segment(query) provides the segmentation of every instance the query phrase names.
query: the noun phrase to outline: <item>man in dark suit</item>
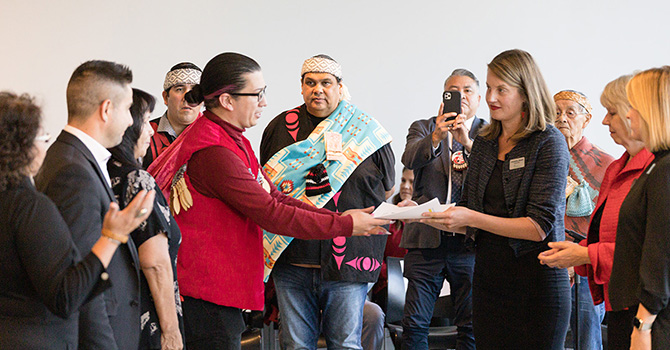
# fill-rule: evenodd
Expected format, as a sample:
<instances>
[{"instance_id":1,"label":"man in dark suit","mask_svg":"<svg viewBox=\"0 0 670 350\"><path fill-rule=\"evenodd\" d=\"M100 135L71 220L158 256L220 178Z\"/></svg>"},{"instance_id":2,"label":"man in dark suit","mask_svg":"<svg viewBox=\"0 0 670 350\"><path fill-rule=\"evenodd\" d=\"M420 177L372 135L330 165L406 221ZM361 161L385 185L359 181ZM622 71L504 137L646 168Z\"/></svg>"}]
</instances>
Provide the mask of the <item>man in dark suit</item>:
<instances>
[{"instance_id":1,"label":"man in dark suit","mask_svg":"<svg viewBox=\"0 0 670 350\"><path fill-rule=\"evenodd\" d=\"M49 149L40 171L35 179L36 187L53 200L69 227L74 241L82 255L88 254L99 237L104 216L114 198L106 165L110 155L106 149L119 144L125 131L133 123L129 109L132 103L132 72L125 66L105 61L89 61L81 65L74 71L67 87L68 123L55 142ZM104 294L94 298L80 308L79 329L79 349L135 349L139 347L140 324L139 295L139 264L137 250L130 239L127 244L117 250L107 269L112 285Z\"/></svg>"},{"instance_id":2,"label":"man in dark suit","mask_svg":"<svg viewBox=\"0 0 670 350\"><path fill-rule=\"evenodd\" d=\"M438 230L430 226L418 223L410 223L405 226L400 246L409 250L405 257L404 274L409 281L403 319L403 349L428 349L428 331L434 307L445 277L449 283L455 310L455 323L458 327L457 349L475 349L472 327L471 285L475 259L474 253L464 246L464 236ZM479 83L473 73L464 69L455 69L445 82L444 91L460 91L462 114L450 113L442 114L442 105L438 117L415 121L409 129L406 145L401 162L408 168L413 170L415 176L413 200L420 204L437 197L441 203L455 203L459 201L464 177L467 167L467 158L475 136L486 122L475 115L480 102ZM445 121L449 117L455 117L454 121Z\"/></svg>"}]
</instances>

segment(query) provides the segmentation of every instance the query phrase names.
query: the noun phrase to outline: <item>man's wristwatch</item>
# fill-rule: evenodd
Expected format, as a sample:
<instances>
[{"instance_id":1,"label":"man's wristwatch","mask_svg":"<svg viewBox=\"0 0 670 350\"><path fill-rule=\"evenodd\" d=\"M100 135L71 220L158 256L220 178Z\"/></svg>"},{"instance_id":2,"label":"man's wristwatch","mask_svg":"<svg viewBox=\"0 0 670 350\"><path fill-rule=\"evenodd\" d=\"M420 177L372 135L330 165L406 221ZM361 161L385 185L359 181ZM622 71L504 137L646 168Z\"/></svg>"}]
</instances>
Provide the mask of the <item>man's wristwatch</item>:
<instances>
[{"instance_id":1,"label":"man's wristwatch","mask_svg":"<svg viewBox=\"0 0 670 350\"><path fill-rule=\"evenodd\" d=\"M650 323L645 322L641 319L636 316L633 320L633 326L638 329L638 330L643 331L651 330L653 322L648 322Z\"/></svg>"}]
</instances>

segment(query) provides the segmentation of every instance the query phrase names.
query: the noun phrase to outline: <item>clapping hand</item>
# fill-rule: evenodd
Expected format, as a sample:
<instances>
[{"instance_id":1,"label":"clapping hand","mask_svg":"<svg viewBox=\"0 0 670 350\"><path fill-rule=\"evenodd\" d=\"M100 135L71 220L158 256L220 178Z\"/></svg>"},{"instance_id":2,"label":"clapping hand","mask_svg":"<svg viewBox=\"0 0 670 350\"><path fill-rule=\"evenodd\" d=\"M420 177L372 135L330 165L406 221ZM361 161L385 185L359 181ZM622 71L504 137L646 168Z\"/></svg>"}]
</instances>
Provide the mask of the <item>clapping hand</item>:
<instances>
[{"instance_id":1,"label":"clapping hand","mask_svg":"<svg viewBox=\"0 0 670 350\"><path fill-rule=\"evenodd\" d=\"M103 230L107 230L116 235L127 236L148 218L153 209L155 194L154 190L150 191L142 190L135 197L126 207L126 208L120 212L118 204L114 202L110 203L110 207L104 218L103 226Z\"/></svg>"}]
</instances>

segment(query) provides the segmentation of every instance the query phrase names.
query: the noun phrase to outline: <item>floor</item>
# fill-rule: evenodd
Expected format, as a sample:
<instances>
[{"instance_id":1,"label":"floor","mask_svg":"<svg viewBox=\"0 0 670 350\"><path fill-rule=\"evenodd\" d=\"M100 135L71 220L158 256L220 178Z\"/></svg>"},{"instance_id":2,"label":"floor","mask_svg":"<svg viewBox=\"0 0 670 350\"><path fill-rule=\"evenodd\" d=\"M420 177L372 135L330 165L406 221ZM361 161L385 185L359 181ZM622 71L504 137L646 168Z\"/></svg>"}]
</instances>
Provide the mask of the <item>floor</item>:
<instances>
[{"instance_id":1,"label":"floor","mask_svg":"<svg viewBox=\"0 0 670 350\"><path fill-rule=\"evenodd\" d=\"M266 325L262 330L255 330L247 332L243 335L242 346L243 350L280 350L277 334L278 331ZM382 350L393 350L395 349L389 335L388 330L385 329L385 338ZM326 350L325 344L320 344L319 350ZM573 350L573 347L566 347L565 350ZM571 345L571 341L569 338L566 343Z\"/></svg>"}]
</instances>

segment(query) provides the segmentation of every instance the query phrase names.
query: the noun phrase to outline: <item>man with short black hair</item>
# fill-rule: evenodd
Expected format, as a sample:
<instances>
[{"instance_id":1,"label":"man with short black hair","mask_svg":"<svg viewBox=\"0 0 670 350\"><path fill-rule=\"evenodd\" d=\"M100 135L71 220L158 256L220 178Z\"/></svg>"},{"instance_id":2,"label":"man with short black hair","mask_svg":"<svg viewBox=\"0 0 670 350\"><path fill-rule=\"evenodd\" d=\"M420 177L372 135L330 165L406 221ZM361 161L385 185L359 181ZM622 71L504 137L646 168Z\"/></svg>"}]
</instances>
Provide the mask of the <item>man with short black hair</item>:
<instances>
[{"instance_id":1,"label":"man with short black hair","mask_svg":"<svg viewBox=\"0 0 670 350\"><path fill-rule=\"evenodd\" d=\"M201 114L202 104L194 107L190 106L184 99L184 95L192 89L194 85L199 84L202 71L199 67L192 63L188 62L182 62L172 67L165 77L162 96L167 109L161 117L151 120L150 123L154 131L150 145L142 162L145 169L182 133L185 128L198 118Z\"/></svg>"},{"instance_id":2,"label":"man with short black hair","mask_svg":"<svg viewBox=\"0 0 670 350\"><path fill-rule=\"evenodd\" d=\"M328 55L318 55L305 60L301 72L302 95L305 103L274 118L265 129L261 143L261 163L269 176L283 193L315 206L342 213L350 209L377 206L393 193L394 181L394 156L390 145L391 137L379 122L348 102L348 94L342 82L342 67ZM355 237L350 238L340 237L330 240L306 240L294 239L286 244L273 244L284 240L279 236L266 235L266 266L274 266L272 273L281 315L282 349L316 349L318 337L322 330L330 348L343 349L361 349L361 330L368 283L377 281L382 261L387 236ZM271 254L283 251L281 256Z\"/></svg>"},{"instance_id":3,"label":"man with short black hair","mask_svg":"<svg viewBox=\"0 0 670 350\"><path fill-rule=\"evenodd\" d=\"M111 202L115 200L107 168L107 162L111 155L107 150L121 142L125 131L133 122L129 109L132 104L132 73L128 67L108 61L88 61L79 66L72 75L67 88L68 123L47 153L39 173L35 178L36 188L52 199L68 225L74 241L80 253L85 256L100 237L103 220ZM139 287L139 263L137 250L131 239L126 244L119 248L101 278L111 280L112 287L82 306L79 317L79 349L137 349L139 345L140 328Z\"/></svg>"},{"instance_id":4,"label":"man with short black hair","mask_svg":"<svg viewBox=\"0 0 670 350\"><path fill-rule=\"evenodd\" d=\"M403 318L403 349L428 349L428 331L435 304L445 279L449 282L455 313L454 322L458 327L457 349L475 349L472 321L472 304L471 289L475 258L474 253L464 246L464 235L442 231L421 223L410 223L405 225L400 246L409 250L404 259L404 275L409 280ZM407 168L413 170L415 174L413 200L420 204L436 198L442 203L456 203L460 200L463 181L468 166L467 159L475 137L486 122L475 116L480 102L479 82L472 72L465 69L455 69L445 82L443 91L459 91L461 95L461 114L443 113L441 106L437 117L416 121L410 126L402 161ZM451 121L447 121L451 117L456 117Z\"/></svg>"}]
</instances>

